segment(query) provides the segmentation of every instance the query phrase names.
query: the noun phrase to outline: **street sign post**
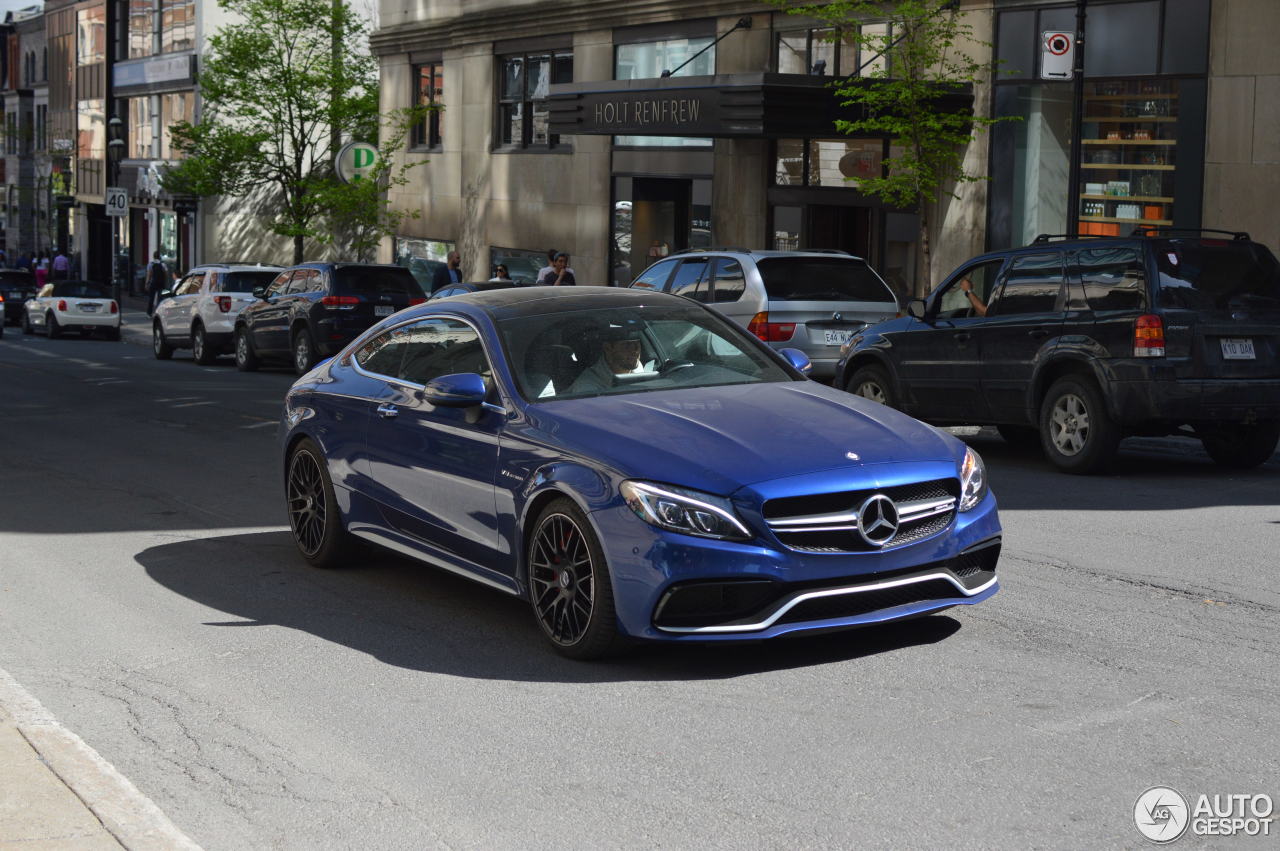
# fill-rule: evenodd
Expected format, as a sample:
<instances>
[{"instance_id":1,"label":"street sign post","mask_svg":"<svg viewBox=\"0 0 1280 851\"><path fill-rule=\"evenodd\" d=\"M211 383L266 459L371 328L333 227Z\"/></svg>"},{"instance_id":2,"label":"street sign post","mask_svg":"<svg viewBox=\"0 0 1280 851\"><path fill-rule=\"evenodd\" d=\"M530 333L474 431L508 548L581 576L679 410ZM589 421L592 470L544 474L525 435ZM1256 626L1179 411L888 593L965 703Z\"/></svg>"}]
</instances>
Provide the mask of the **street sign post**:
<instances>
[{"instance_id":1,"label":"street sign post","mask_svg":"<svg viewBox=\"0 0 1280 851\"><path fill-rule=\"evenodd\" d=\"M108 187L105 192L104 201L107 215L113 217L122 217L127 214L129 207L128 194L126 189L117 187Z\"/></svg>"},{"instance_id":2,"label":"street sign post","mask_svg":"<svg viewBox=\"0 0 1280 851\"><path fill-rule=\"evenodd\" d=\"M1073 78L1075 34L1070 32L1056 31L1044 31L1042 35L1042 45L1041 78L1047 80L1069 80Z\"/></svg>"}]
</instances>

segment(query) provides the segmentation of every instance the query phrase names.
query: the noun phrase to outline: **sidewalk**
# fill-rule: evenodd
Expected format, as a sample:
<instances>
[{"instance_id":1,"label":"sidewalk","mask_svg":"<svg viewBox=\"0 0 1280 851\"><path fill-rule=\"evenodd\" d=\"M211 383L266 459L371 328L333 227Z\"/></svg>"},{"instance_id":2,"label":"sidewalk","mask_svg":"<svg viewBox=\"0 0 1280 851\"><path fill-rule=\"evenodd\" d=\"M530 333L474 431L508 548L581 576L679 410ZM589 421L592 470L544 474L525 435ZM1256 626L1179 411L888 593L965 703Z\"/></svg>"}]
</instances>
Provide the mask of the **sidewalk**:
<instances>
[{"instance_id":1,"label":"sidewalk","mask_svg":"<svg viewBox=\"0 0 1280 851\"><path fill-rule=\"evenodd\" d=\"M40 849L44 851L97 851L101 849L140 851L155 849L199 849L151 801L76 735L60 725L41 705L4 671L0 669L0 848Z\"/></svg>"}]
</instances>

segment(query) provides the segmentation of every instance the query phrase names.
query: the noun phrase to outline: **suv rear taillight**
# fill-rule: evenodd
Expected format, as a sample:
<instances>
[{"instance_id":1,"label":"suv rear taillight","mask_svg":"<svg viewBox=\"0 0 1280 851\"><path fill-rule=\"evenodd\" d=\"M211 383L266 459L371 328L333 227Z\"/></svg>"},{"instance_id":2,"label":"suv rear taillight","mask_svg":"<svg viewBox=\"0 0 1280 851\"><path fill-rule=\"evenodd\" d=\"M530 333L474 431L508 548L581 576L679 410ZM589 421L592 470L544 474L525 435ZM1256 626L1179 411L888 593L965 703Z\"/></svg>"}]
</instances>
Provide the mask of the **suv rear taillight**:
<instances>
[{"instance_id":1,"label":"suv rear taillight","mask_svg":"<svg viewBox=\"0 0 1280 851\"><path fill-rule=\"evenodd\" d=\"M769 321L767 312L760 312L755 315L748 325L748 331L756 336L764 342L783 342L792 339L797 323L781 323Z\"/></svg>"},{"instance_id":2,"label":"suv rear taillight","mask_svg":"<svg viewBox=\"0 0 1280 851\"><path fill-rule=\"evenodd\" d=\"M321 304L331 309L348 310L353 309L359 304L360 298L353 296L326 296L321 299Z\"/></svg>"},{"instance_id":3,"label":"suv rear taillight","mask_svg":"<svg viewBox=\"0 0 1280 851\"><path fill-rule=\"evenodd\" d=\"M224 295L222 296L215 296L214 299L221 313L226 313L230 312L233 301L233 297Z\"/></svg>"},{"instance_id":4,"label":"suv rear taillight","mask_svg":"<svg viewBox=\"0 0 1280 851\"><path fill-rule=\"evenodd\" d=\"M65 300L60 300L57 305L57 310L64 312L67 310L67 304Z\"/></svg>"},{"instance_id":5,"label":"suv rear taillight","mask_svg":"<svg viewBox=\"0 0 1280 851\"><path fill-rule=\"evenodd\" d=\"M1135 322L1133 345L1135 357L1165 357L1165 341L1162 320L1158 315L1144 315L1137 318Z\"/></svg>"},{"instance_id":6,"label":"suv rear taillight","mask_svg":"<svg viewBox=\"0 0 1280 851\"><path fill-rule=\"evenodd\" d=\"M110 314L119 314L119 309L118 305L116 301L112 300L110 303Z\"/></svg>"}]
</instances>

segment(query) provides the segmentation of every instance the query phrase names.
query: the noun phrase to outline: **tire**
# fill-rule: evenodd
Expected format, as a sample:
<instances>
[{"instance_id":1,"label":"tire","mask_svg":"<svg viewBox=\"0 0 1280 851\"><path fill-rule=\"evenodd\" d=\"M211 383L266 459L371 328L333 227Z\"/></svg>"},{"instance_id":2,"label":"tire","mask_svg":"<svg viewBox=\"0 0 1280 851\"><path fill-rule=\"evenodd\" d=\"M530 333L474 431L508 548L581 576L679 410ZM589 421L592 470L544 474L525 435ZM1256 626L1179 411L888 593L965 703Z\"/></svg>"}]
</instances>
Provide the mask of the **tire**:
<instances>
[{"instance_id":1,"label":"tire","mask_svg":"<svg viewBox=\"0 0 1280 851\"><path fill-rule=\"evenodd\" d=\"M312 566L328 569L350 566L356 551L356 540L344 527L323 453L310 438L300 441L291 452L286 469L286 507L293 537L301 555Z\"/></svg>"},{"instance_id":2,"label":"tire","mask_svg":"<svg viewBox=\"0 0 1280 851\"><path fill-rule=\"evenodd\" d=\"M1068 376L1059 379L1050 387L1041 405L1040 420L1041 445L1048 460L1064 472L1075 474L1090 474L1104 469L1114 458L1122 435L1118 426L1110 417L1101 394L1090 379L1074 376Z\"/></svg>"},{"instance_id":3,"label":"tire","mask_svg":"<svg viewBox=\"0 0 1280 851\"><path fill-rule=\"evenodd\" d=\"M846 385L846 391L854 395L866 398L892 408L898 408L898 401L888 374L883 367L876 365L866 365L857 369L853 374Z\"/></svg>"},{"instance_id":4,"label":"tire","mask_svg":"<svg viewBox=\"0 0 1280 851\"><path fill-rule=\"evenodd\" d=\"M32 335L34 332L34 326L31 324L29 315L24 309L21 322L22 328L22 333L25 335Z\"/></svg>"},{"instance_id":5,"label":"tire","mask_svg":"<svg viewBox=\"0 0 1280 851\"><path fill-rule=\"evenodd\" d=\"M254 351L247 330L241 326L236 328L234 337L235 345L235 357L237 368L243 372L256 371L259 367L259 359Z\"/></svg>"},{"instance_id":6,"label":"tire","mask_svg":"<svg viewBox=\"0 0 1280 851\"><path fill-rule=\"evenodd\" d=\"M195 363L204 366L213 364L216 360L216 353L209 348L204 327L201 323L197 323L193 328L191 336L191 346Z\"/></svg>"},{"instance_id":7,"label":"tire","mask_svg":"<svg viewBox=\"0 0 1280 851\"><path fill-rule=\"evenodd\" d=\"M1280 421L1266 421L1251 425L1238 424L1206 427L1198 431L1204 449L1219 466L1235 469L1252 469L1270 460L1275 453L1280 442Z\"/></svg>"},{"instance_id":8,"label":"tire","mask_svg":"<svg viewBox=\"0 0 1280 851\"><path fill-rule=\"evenodd\" d=\"M105 338L109 341L117 342L121 340L121 329L118 327L108 329L105 333Z\"/></svg>"},{"instance_id":9,"label":"tire","mask_svg":"<svg viewBox=\"0 0 1280 851\"><path fill-rule=\"evenodd\" d=\"M571 499L561 497L549 503L538 516L527 539L527 558L530 601L540 630L558 653L570 658L582 660L602 658L617 650L623 642L618 630L611 582L603 551L585 515Z\"/></svg>"},{"instance_id":10,"label":"tire","mask_svg":"<svg viewBox=\"0 0 1280 851\"><path fill-rule=\"evenodd\" d=\"M1004 441L1014 447L1027 448L1038 446L1040 442L1040 436L1038 430L1032 426L1010 425L1002 424L995 427Z\"/></svg>"},{"instance_id":11,"label":"tire","mask_svg":"<svg viewBox=\"0 0 1280 851\"><path fill-rule=\"evenodd\" d=\"M163 360L167 360L171 359L175 349L167 342L160 322L157 319L153 324L153 353L156 359Z\"/></svg>"},{"instance_id":12,"label":"tire","mask_svg":"<svg viewBox=\"0 0 1280 851\"><path fill-rule=\"evenodd\" d=\"M293 363L296 374L302 375L308 372L316 363L315 347L310 333L304 326L295 332L292 345Z\"/></svg>"},{"instance_id":13,"label":"tire","mask_svg":"<svg viewBox=\"0 0 1280 851\"><path fill-rule=\"evenodd\" d=\"M56 316L50 311L46 316L46 334L49 339L56 339L61 336L62 331L56 320Z\"/></svg>"}]
</instances>

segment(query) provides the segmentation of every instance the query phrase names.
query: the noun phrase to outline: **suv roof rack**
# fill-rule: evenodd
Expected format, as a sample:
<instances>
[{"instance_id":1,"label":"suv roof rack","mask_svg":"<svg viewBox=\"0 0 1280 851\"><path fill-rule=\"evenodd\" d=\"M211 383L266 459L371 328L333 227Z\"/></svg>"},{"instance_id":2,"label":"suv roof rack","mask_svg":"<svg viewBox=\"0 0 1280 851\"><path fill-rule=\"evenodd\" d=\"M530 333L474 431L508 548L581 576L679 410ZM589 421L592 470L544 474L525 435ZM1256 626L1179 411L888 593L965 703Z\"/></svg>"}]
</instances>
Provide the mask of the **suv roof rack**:
<instances>
[{"instance_id":1,"label":"suv roof rack","mask_svg":"<svg viewBox=\"0 0 1280 851\"><path fill-rule=\"evenodd\" d=\"M812 248L808 249L799 249L803 253L826 254L831 254L849 256L853 256L850 252L840 249L819 249Z\"/></svg>"},{"instance_id":2,"label":"suv roof rack","mask_svg":"<svg viewBox=\"0 0 1280 851\"><path fill-rule=\"evenodd\" d=\"M1038 235L1032 240L1031 245L1047 243L1055 239L1064 240L1076 240L1096 238L1108 238L1100 234L1051 234L1043 233Z\"/></svg>"},{"instance_id":3,"label":"suv roof rack","mask_svg":"<svg viewBox=\"0 0 1280 851\"><path fill-rule=\"evenodd\" d=\"M1139 225L1134 228L1130 235L1137 237L1169 233L1212 233L1229 235L1236 241L1251 241L1250 235L1246 232L1233 231L1207 228L1189 228L1149 225Z\"/></svg>"},{"instance_id":4,"label":"suv roof rack","mask_svg":"<svg viewBox=\"0 0 1280 851\"><path fill-rule=\"evenodd\" d=\"M671 253L671 256L686 254L694 254L716 252L730 252L751 254L753 249L729 246L731 247L718 247L688 248L679 250Z\"/></svg>"}]
</instances>

